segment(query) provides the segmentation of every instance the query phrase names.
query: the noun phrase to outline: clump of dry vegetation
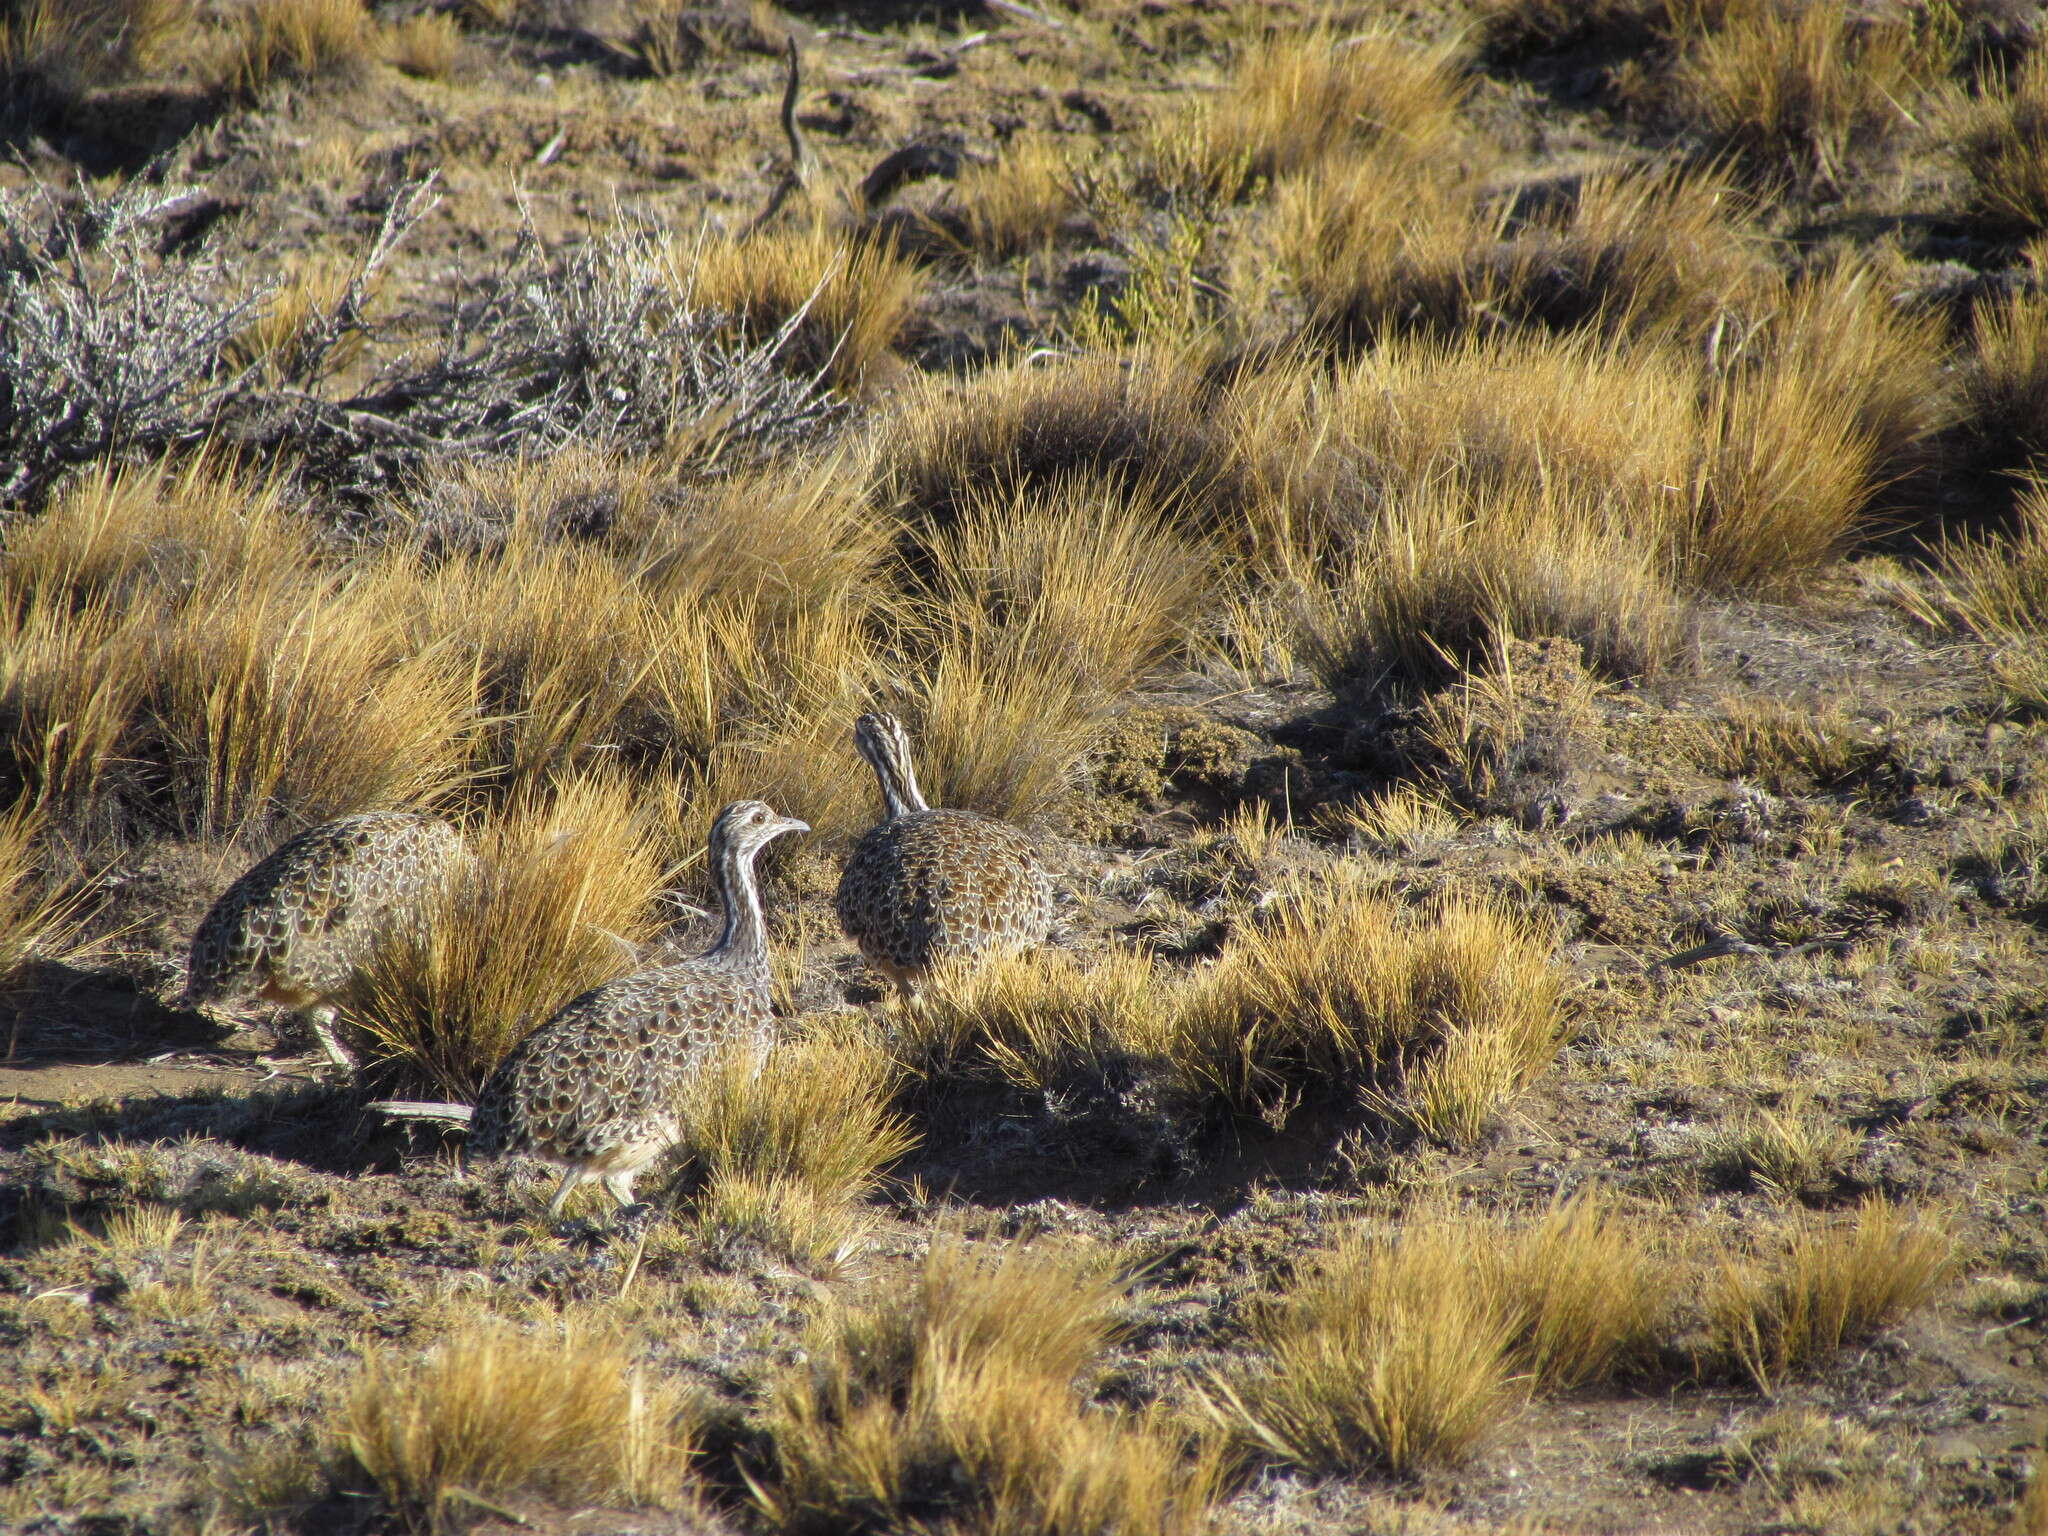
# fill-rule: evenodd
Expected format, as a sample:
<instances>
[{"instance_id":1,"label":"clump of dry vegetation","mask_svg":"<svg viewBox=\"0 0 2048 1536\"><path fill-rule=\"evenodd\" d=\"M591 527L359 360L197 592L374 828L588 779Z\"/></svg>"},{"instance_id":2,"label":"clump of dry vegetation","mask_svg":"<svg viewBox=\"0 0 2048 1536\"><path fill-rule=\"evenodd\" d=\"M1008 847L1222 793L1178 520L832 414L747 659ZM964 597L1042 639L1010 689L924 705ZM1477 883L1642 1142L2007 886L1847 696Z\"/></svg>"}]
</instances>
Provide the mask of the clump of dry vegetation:
<instances>
[{"instance_id":1,"label":"clump of dry vegetation","mask_svg":"<svg viewBox=\"0 0 2048 1536\"><path fill-rule=\"evenodd\" d=\"M372 1354L334 1414L336 1477L368 1481L410 1529L439 1530L469 1522L510 1496L534 1493L568 1506L603 1504L672 1508L688 1502L694 1403L685 1395L648 1375L621 1344L566 1322L553 1337L525 1335L502 1323L481 1323L446 1340L421 1361L387 1350Z\"/></svg>"},{"instance_id":2,"label":"clump of dry vegetation","mask_svg":"<svg viewBox=\"0 0 2048 1536\"><path fill-rule=\"evenodd\" d=\"M896 1070L874 1042L851 1030L825 1028L797 1042L783 1044L760 1064L748 1053L735 1053L700 1076L684 1096L682 1153L700 1185L693 1204L698 1225L722 1241L751 1241L803 1263L819 1266L844 1258L855 1247L863 1225L853 1206L874 1188L882 1171L912 1148L917 1138L908 1125L887 1109Z\"/></svg>"},{"instance_id":3,"label":"clump of dry vegetation","mask_svg":"<svg viewBox=\"0 0 2048 1536\"><path fill-rule=\"evenodd\" d=\"M816 1323L808 1360L778 1382L770 1418L776 1475L760 1499L775 1528L792 1531L881 1530L910 1517L941 1518L974 1528L1077 1536L1106 1529L1176 1532L1199 1529L1214 1491L1214 1470L1165 1425L1085 1403L1081 1387L1115 1334L1115 1290L1106 1278L1052 1252L1013 1248L987 1259L941 1234L913 1289L897 1297L836 1308Z\"/></svg>"},{"instance_id":4,"label":"clump of dry vegetation","mask_svg":"<svg viewBox=\"0 0 2048 1536\"><path fill-rule=\"evenodd\" d=\"M1231 81L1222 94L1163 131L1155 152L1161 177L1170 184L1198 188L1226 198L1241 196L1258 185L1308 169L1353 145L1369 145L1419 160L1441 152L1456 135L1463 87L1454 46L1422 46L1393 32L1371 32L1340 38L1326 30L1279 32L1250 44L1236 63Z\"/></svg>"},{"instance_id":5,"label":"clump of dry vegetation","mask_svg":"<svg viewBox=\"0 0 2048 1536\"><path fill-rule=\"evenodd\" d=\"M1708 1303L1714 1356L1745 1373L1764 1392L1833 1350L1868 1337L1926 1301L1952 1272L1956 1248L1943 1222L1927 1214L1904 1211L1879 1198L1864 1202L1848 1220L1808 1216L1795 1217L1778 1250L1761 1259L1734 1260L1723 1270Z\"/></svg>"},{"instance_id":6,"label":"clump of dry vegetation","mask_svg":"<svg viewBox=\"0 0 2048 1536\"><path fill-rule=\"evenodd\" d=\"M2004 230L2030 234L2048 227L2048 72L2038 54L2027 58L2001 91L1989 92L1964 110L1956 148L1970 176L1973 209Z\"/></svg>"},{"instance_id":7,"label":"clump of dry vegetation","mask_svg":"<svg viewBox=\"0 0 2048 1536\"><path fill-rule=\"evenodd\" d=\"M395 939L362 974L343 1013L399 1079L467 1103L514 1044L578 994L640 967L640 948L657 932L656 904L666 873L655 838L628 785L615 778L589 777L510 808L475 837L477 861L441 895L427 921ZM518 946L502 942L506 932L526 936Z\"/></svg>"},{"instance_id":8,"label":"clump of dry vegetation","mask_svg":"<svg viewBox=\"0 0 2048 1536\"><path fill-rule=\"evenodd\" d=\"M1763 169L1839 184L1849 158L1900 134L1911 122L1910 109L1918 95L1950 69L1957 35L1938 8L1867 19L1843 0L1790 3L1786 0L1722 0L1705 7L1679 63L1674 84L1683 107L1706 132L1745 154L1757 156Z\"/></svg>"}]
</instances>

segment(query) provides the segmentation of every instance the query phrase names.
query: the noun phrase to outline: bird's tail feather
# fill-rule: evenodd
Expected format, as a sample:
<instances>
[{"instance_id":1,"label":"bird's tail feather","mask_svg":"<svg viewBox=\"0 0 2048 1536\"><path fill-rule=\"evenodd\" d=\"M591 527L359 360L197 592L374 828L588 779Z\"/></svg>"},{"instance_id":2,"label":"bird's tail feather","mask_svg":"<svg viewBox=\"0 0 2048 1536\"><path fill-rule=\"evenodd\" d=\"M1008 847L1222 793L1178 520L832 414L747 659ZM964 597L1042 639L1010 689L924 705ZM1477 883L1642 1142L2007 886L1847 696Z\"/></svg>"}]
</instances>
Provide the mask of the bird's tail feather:
<instances>
[{"instance_id":1,"label":"bird's tail feather","mask_svg":"<svg viewBox=\"0 0 2048 1536\"><path fill-rule=\"evenodd\" d=\"M422 1101L393 1101L372 1101L366 1107L395 1118L442 1120L465 1123L472 1119L473 1106L463 1104Z\"/></svg>"}]
</instances>

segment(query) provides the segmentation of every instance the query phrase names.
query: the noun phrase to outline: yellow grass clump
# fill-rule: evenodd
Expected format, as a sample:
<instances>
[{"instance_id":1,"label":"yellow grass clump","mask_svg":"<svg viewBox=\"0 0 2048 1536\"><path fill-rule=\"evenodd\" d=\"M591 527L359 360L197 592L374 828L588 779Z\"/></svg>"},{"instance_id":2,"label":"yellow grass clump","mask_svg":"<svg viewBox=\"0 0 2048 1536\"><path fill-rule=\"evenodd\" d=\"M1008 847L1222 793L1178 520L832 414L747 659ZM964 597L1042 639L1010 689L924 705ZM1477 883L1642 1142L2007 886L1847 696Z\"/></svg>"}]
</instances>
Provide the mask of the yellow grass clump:
<instances>
[{"instance_id":1,"label":"yellow grass clump","mask_svg":"<svg viewBox=\"0 0 2048 1536\"><path fill-rule=\"evenodd\" d=\"M1708 1359L1745 1374L1766 1393L1837 1348L1869 1337L1928 1300L1952 1272L1957 1249L1944 1224L1935 1216L1901 1209L1874 1197L1845 1219L1801 1213L1791 1218L1778 1251L1726 1264L1708 1298L1710 1333Z\"/></svg>"},{"instance_id":2,"label":"yellow grass clump","mask_svg":"<svg viewBox=\"0 0 2048 1536\"><path fill-rule=\"evenodd\" d=\"M1909 123L1912 104L1950 65L1957 37L1936 13L1867 16L1845 0L1718 0L1700 9L1718 14L1695 28L1679 24L1686 43L1673 86L1681 106L1702 129L1771 170L1787 169L1803 180L1837 184L1851 155L1881 145Z\"/></svg>"},{"instance_id":3,"label":"yellow grass clump","mask_svg":"<svg viewBox=\"0 0 2048 1536\"><path fill-rule=\"evenodd\" d=\"M2048 450L2048 297L2022 290L1979 304L1974 315L1974 354L1965 377L1963 393L1971 431L2003 464L2018 465Z\"/></svg>"},{"instance_id":4,"label":"yellow grass clump","mask_svg":"<svg viewBox=\"0 0 2048 1536\"><path fill-rule=\"evenodd\" d=\"M1956 126L1955 146L1971 179L1971 204L1979 216L1998 228L2017 233L2033 233L2048 227L2048 64L2036 53L2026 56L2014 77L1962 106Z\"/></svg>"},{"instance_id":5,"label":"yellow grass clump","mask_svg":"<svg viewBox=\"0 0 2048 1536\"><path fill-rule=\"evenodd\" d=\"M474 836L477 861L444 894L420 931L401 934L367 965L352 988L343 1013L395 1079L469 1102L515 1043L581 992L641 967L641 945L655 937L664 872L647 814L637 806L632 788L617 776L592 776L570 779L551 795L530 797L505 812Z\"/></svg>"},{"instance_id":6,"label":"yellow grass clump","mask_svg":"<svg viewBox=\"0 0 2048 1536\"><path fill-rule=\"evenodd\" d=\"M1043 951L936 968L919 1003L896 1022L890 1048L916 1078L930 1084L997 1081L1027 1092L1054 1093L1077 1078L1101 1079L1132 1063L1157 1057L1165 1051L1170 1007L1167 978L1143 955L1118 950L1083 959L1063 952Z\"/></svg>"},{"instance_id":7,"label":"yellow grass clump","mask_svg":"<svg viewBox=\"0 0 2048 1536\"><path fill-rule=\"evenodd\" d=\"M899 1528L913 1520L1032 1536L1084 1536L1108 1530L1175 1533L1199 1530L1217 1487L1213 1459L1191 1456L1181 1438L1156 1421L1089 1406L1079 1388L1114 1334L1115 1291L1106 1279L1059 1255L1017 1247L986 1257L941 1233L913 1290L864 1304L833 1304L814 1328L806 1364L791 1370L774 1389L768 1417L776 1474L761 1490L763 1512L776 1530L819 1533Z\"/></svg>"},{"instance_id":8,"label":"yellow grass clump","mask_svg":"<svg viewBox=\"0 0 2048 1536\"><path fill-rule=\"evenodd\" d=\"M1092 355L1042 366L1021 362L991 367L963 385L932 381L918 385L883 427L879 464L882 497L911 516L940 525L954 519L972 500L1000 498L1034 488L1087 480L1117 487L1132 505L1150 504L1184 519L1221 518L1240 490L1229 434L1214 416L1194 360L1177 349L1145 348L1123 357Z\"/></svg>"},{"instance_id":9,"label":"yellow grass clump","mask_svg":"<svg viewBox=\"0 0 2048 1536\"><path fill-rule=\"evenodd\" d=\"M249 0L234 16L228 49L217 70L224 84L244 99L254 99L277 81L309 81L362 68L375 56L378 40L362 0Z\"/></svg>"},{"instance_id":10,"label":"yellow grass clump","mask_svg":"<svg viewBox=\"0 0 2048 1536\"><path fill-rule=\"evenodd\" d=\"M1058 232L1063 221L1078 208L1074 168L1067 148L1046 136L1022 136L1007 144L993 164L971 166L961 175L952 193L948 224L957 227L960 240L972 250L988 257L1003 258L1045 246Z\"/></svg>"},{"instance_id":11,"label":"yellow grass clump","mask_svg":"<svg viewBox=\"0 0 2048 1536\"><path fill-rule=\"evenodd\" d=\"M1356 1227L1262 1314L1255 1326L1265 1358L1250 1371L1212 1379L1203 1404L1242 1453L1329 1474L1371 1469L1405 1474L1464 1460L1498 1429L1527 1390L1564 1391L1607 1379L1648 1359L1667 1329L1676 1279L1639 1224L1591 1190L1523 1221L1439 1211L1418 1212L1393 1234Z\"/></svg>"},{"instance_id":12,"label":"yellow grass clump","mask_svg":"<svg viewBox=\"0 0 2048 1536\"><path fill-rule=\"evenodd\" d=\"M31 961L64 954L76 938L81 900L53 887L40 813L18 805L0 818L0 994L20 980Z\"/></svg>"},{"instance_id":13,"label":"yellow grass clump","mask_svg":"<svg viewBox=\"0 0 2048 1536\"><path fill-rule=\"evenodd\" d=\"M697 1225L720 1239L750 1239L793 1260L816 1266L836 1262L852 1251L863 1229L853 1206L876 1185L884 1169L915 1145L915 1133L887 1109L897 1070L875 1042L856 1031L826 1027L777 1046L758 1067L752 1052L735 1052L713 1064L687 1088L682 1105L682 1153L703 1183L696 1200Z\"/></svg>"},{"instance_id":14,"label":"yellow grass clump","mask_svg":"<svg viewBox=\"0 0 2048 1536\"><path fill-rule=\"evenodd\" d=\"M1248 46L1223 92L1159 134L1154 152L1162 179L1173 185L1201 189L1226 198L1240 197L1259 184L1302 171L1351 146L1368 144L1420 160L1442 151L1455 136L1465 88L1455 44L1421 45L1388 31L1370 31L1341 39L1321 27L1306 32L1277 34Z\"/></svg>"},{"instance_id":15,"label":"yellow grass clump","mask_svg":"<svg viewBox=\"0 0 2048 1536\"><path fill-rule=\"evenodd\" d=\"M820 218L804 225L769 228L748 239L707 235L687 249L679 244L673 282L679 298L694 306L730 314L745 326L751 340L765 341L801 312L804 316L781 355L789 365L807 371L825 370L840 385L856 385L884 360L909 319L923 288L922 274L889 242L842 232Z\"/></svg>"},{"instance_id":16,"label":"yellow grass clump","mask_svg":"<svg viewBox=\"0 0 2048 1536\"><path fill-rule=\"evenodd\" d=\"M192 42L197 9L194 0L25 0L0 21L0 79L10 79L16 89L37 86L64 97L165 67Z\"/></svg>"},{"instance_id":17,"label":"yellow grass clump","mask_svg":"<svg viewBox=\"0 0 2048 1536\"><path fill-rule=\"evenodd\" d=\"M373 1351L336 1412L333 1429L343 1479L366 1478L409 1529L438 1532L470 1521L483 1510L533 1496L568 1506L596 1504L672 1508L686 1502L696 1405L674 1388L648 1377L620 1342L564 1324L555 1336L523 1336L504 1323L486 1322L461 1330L417 1362L390 1350Z\"/></svg>"},{"instance_id":18,"label":"yellow grass clump","mask_svg":"<svg viewBox=\"0 0 2048 1536\"><path fill-rule=\"evenodd\" d=\"M1475 1139L1490 1115L1554 1055L1564 1032L1564 980L1550 942L1521 919L1485 901L1453 896L1419 912L1404 912L1373 888L1368 877L1345 869L1318 887L1300 887L1284 895L1263 921L1241 933L1179 1004L1169 1048L1176 1073L1199 1092L1239 1111L1254 1111L1306 1083L1361 1083L1373 1107L1433 1138L1460 1144Z\"/></svg>"},{"instance_id":19,"label":"yellow grass clump","mask_svg":"<svg viewBox=\"0 0 2048 1536\"><path fill-rule=\"evenodd\" d=\"M380 49L385 60L401 72L418 78L439 80L447 77L453 72L461 47L461 28L455 17L445 12L435 12L405 18L386 27L380 40Z\"/></svg>"},{"instance_id":20,"label":"yellow grass clump","mask_svg":"<svg viewBox=\"0 0 2048 1536\"><path fill-rule=\"evenodd\" d=\"M968 500L955 520L928 535L918 556L922 592L910 602L902 648L923 659L907 685L918 726L920 780L931 802L1008 816L1037 809L1065 783L1121 694L1186 643L1190 625L1206 608L1212 574L1207 552L1111 485L1082 481Z\"/></svg>"}]
</instances>

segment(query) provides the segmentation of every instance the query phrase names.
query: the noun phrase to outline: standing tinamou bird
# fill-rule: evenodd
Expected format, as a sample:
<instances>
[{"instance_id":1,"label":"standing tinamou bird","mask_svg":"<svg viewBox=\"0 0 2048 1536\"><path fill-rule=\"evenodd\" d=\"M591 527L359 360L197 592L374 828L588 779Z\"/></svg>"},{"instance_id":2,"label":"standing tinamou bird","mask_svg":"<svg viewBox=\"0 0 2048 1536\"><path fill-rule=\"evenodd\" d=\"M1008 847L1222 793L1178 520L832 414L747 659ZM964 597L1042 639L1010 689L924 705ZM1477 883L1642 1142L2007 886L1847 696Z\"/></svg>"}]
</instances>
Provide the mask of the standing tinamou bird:
<instances>
[{"instance_id":1,"label":"standing tinamou bird","mask_svg":"<svg viewBox=\"0 0 2048 1536\"><path fill-rule=\"evenodd\" d=\"M441 1119L468 1123L468 1149L477 1156L524 1153L565 1169L549 1204L549 1219L559 1218L568 1196L583 1183L600 1179L621 1208L634 1204L633 1181L680 1134L677 1101L683 1086L722 1048L740 1044L765 1055L773 1036L768 948L754 865L759 850L784 833L810 830L803 821L779 816L762 802L744 799L723 808L710 831L707 860L724 909L724 930L710 949L688 961L632 974L583 993L522 1040L495 1070L473 1105L383 1100L368 1107L402 1118Z\"/></svg>"},{"instance_id":2,"label":"standing tinamou bird","mask_svg":"<svg viewBox=\"0 0 2048 1536\"><path fill-rule=\"evenodd\" d=\"M846 863L835 901L840 922L873 968L893 983L906 1001L925 972L942 958L1038 946L1049 937L1055 912L1051 882L1027 838L1013 826L970 811L928 808L915 778L907 735L898 719L888 714L863 714L855 724L855 745L877 774L884 803L884 817L862 837Z\"/></svg>"},{"instance_id":3,"label":"standing tinamou bird","mask_svg":"<svg viewBox=\"0 0 2048 1536\"><path fill-rule=\"evenodd\" d=\"M332 1062L352 1072L356 1062L334 1033L335 1004L359 970L395 931L421 921L450 878L473 858L459 833L445 821L422 813L390 811L357 814L314 827L288 841L242 875L213 905L193 935L184 1005L259 999L302 1014Z\"/></svg>"}]
</instances>

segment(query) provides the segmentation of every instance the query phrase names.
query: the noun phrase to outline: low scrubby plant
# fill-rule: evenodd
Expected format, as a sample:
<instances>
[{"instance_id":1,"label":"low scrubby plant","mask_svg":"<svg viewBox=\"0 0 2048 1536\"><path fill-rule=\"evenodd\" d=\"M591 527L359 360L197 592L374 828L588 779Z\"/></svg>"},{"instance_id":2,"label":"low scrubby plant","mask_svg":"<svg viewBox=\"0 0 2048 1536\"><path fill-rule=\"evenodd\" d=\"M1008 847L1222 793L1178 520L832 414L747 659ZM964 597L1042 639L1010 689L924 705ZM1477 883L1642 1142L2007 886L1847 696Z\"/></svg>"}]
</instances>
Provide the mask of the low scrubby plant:
<instances>
[{"instance_id":1,"label":"low scrubby plant","mask_svg":"<svg viewBox=\"0 0 2048 1536\"><path fill-rule=\"evenodd\" d=\"M517 1499L536 1497L565 1505L597 1504L671 1508L687 1503L696 1406L685 1394L645 1373L622 1343L568 1323L552 1336L524 1334L493 1320L462 1329L419 1360L386 1348L371 1353L332 1417L336 1481L369 1483L407 1529L439 1532Z\"/></svg>"},{"instance_id":2,"label":"low scrubby plant","mask_svg":"<svg viewBox=\"0 0 2048 1536\"><path fill-rule=\"evenodd\" d=\"M1160 1422L1088 1404L1084 1381L1115 1334L1116 1289L1101 1273L1060 1254L1017 1247L984 1256L941 1233L913 1290L891 1297L830 1307L814 1328L804 1361L774 1386L766 1425L774 1447L774 1470L758 1497L774 1528L791 1532L879 1532L916 1521L1034 1536L1078 1536L1108 1530L1172 1533L1199 1530L1216 1491L1215 1466Z\"/></svg>"},{"instance_id":3,"label":"low scrubby plant","mask_svg":"<svg viewBox=\"0 0 2048 1536\"><path fill-rule=\"evenodd\" d=\"M1154 153L1161 179L1171 185L1232 199L1279 177L1298 173L1355 144L1368 144L1421 161L1440 152L1455 133L1464 88L1454 44L1421 45L1386 30L1339 38L1323 27L1300 32L1281 32L1248 45L1223 92L1159 134Z\"/></svg>"},{"instance_id":4,"label":"low scrubby plant","mask_svg":"<svg viewBox=\"0 0 2048 1536\"><path fill-rule=\"evenodd\" d=\"M1167 1047L1172 1069L1191 1095L1249 1114L1312 1085L1355 1084L1387 1118L1454 1144L1473 1139L1494 1111L1552 1057L1564 1035L1564 985L1548 940L1527 922L1490 903L1454 896L1420 912L1403 911L1361 874L1339 870L1322 884L1287 891L1262 920L1237 934L1215 967L1197 978L1177 1004Z\"/></svg>"},{"instance_id":5,"label":"low scrubby plant","mask_svg":"<svg viewBox=\"0 0 2048 1536\"><path fill-rule=\"evenodd\" d=\"M777 1046L760 1062L747 1049L732 1052L697 1077L682 1096L680 1150L699 1188L694 1206L697 1225L718 1240L751 1240L794 1260L816 1266L841 1260L857 1242L861 1224L853 1206L876 1185L883 1171L916 1143L909 1125L888 1110L897 1070L876 1043L856 1031L826 1027Z\"/></svg>"},{"instance_id":6,"label":"low scrubby plant","mask_svg":"<svg viewBox=\"0 0 2048 1536\"><path fill-rule=\"evenodd\" d=\"M585 776L515 805L480 829L474 838L475 864L451 884L419 930L401 933L363 969L346 1002L343 1017L371 1043L372 1069L399 1085L469 1102L515 1043L581 992L641 967L641 946L654 938L665 871L650 819L628 784L616 777Z\"/></svg>"},{"instance_id":7,"label":"low scrubby plant","mask_svg":"<svg viewBox=\"0 0 2048 1536\"><path fill-rule=\"evenodd\" d=\"M1745 1375L1762 1391L1775 1392L1790 1375L1807 1369L1837 1348L1866 1339L1928 1300L1952 1272L1957 1248L1943 1221L1930 1214L1902 1209L1881 1198L1871 1198L1846 1218L1797 1214L1780 1234L1764 1240L1757 1254L1727 1262L1707 1297L1709 1332L1705 1363Z\"/></svg>"}]
</instances>

